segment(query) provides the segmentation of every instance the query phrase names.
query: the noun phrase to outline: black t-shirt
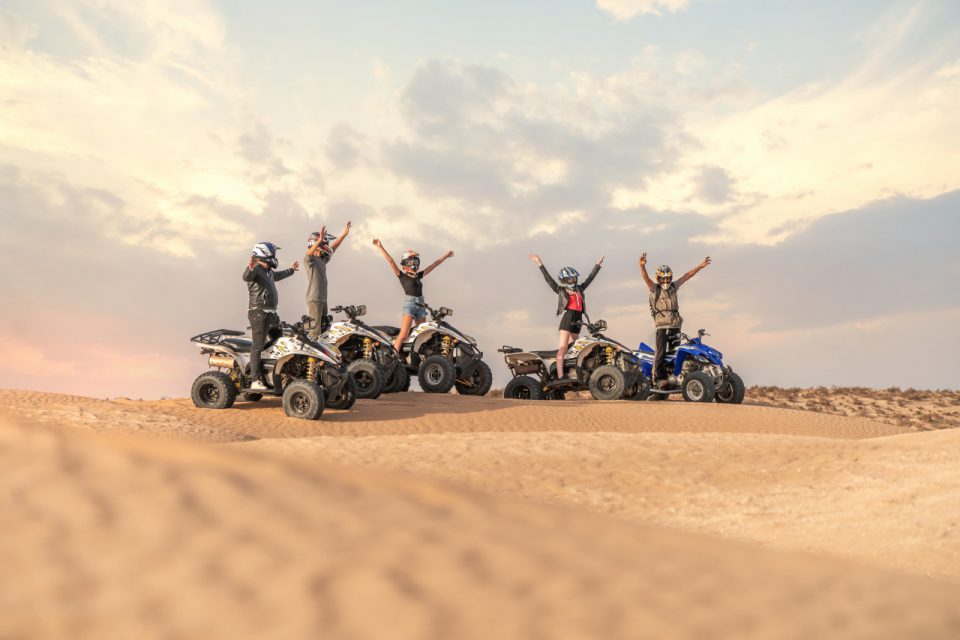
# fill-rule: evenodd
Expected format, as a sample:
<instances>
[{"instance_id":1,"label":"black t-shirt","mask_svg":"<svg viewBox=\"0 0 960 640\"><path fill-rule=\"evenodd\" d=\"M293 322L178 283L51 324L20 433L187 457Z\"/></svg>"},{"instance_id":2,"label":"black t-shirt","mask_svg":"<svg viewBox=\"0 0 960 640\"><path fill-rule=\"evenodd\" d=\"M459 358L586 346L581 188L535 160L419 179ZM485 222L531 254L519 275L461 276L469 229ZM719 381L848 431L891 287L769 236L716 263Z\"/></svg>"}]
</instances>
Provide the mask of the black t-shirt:
<instances>
[{"instance_id":1,"label":"black t-shirt","mask_svg":"<svg viewBox=\"0 0 960 640\"><path fill-rule=\"evenodd\" d=\"M414 276L410 276L404 272L398 273L398 278L406 295L419 297L422 296L422 280L424 272L420 271Z\"/></svg>"}]
</instances>

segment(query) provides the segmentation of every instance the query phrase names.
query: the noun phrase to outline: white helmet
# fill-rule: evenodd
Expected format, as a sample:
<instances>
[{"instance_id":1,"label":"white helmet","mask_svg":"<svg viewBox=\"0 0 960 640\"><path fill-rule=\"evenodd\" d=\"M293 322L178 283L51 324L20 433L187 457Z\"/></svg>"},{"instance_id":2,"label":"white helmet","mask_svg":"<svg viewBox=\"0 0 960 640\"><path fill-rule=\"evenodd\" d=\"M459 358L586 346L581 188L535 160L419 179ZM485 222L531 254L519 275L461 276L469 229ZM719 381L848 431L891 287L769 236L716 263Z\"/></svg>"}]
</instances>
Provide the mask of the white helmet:
<instances>
[{"instance_id":1,"label":"white helmet","mask_svg":"<svg viewBox=\"0 0 960 640\"><path fill-rule=\"evenodd\" d=\"M281 248L270 242L261 242L254 245L252 252L252 256L267 263L272 268L276 268L278 264L276 257L276 252Z\"/></svg>"},{"instance_id":2,"label":"white helmet","mask_svg":"<svg viewBox=\"0 0 960 640\"><path fill-rule=\"evenodd\" d=\"M408 250L401 256L400 267L404 272L411 276L415 276L418 271L420 263L420 257L418 252L412 250Z\"/></svg>"}]
</instances>

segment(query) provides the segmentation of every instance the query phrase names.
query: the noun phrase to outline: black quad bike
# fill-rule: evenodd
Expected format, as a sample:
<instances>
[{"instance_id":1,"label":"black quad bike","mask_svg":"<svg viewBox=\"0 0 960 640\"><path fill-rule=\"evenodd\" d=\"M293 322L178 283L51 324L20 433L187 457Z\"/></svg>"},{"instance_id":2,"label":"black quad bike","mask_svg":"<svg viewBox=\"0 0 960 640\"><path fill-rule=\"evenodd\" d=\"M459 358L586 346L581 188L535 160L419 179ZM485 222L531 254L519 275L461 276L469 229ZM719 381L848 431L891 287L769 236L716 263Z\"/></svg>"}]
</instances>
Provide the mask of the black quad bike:
<instances>
[{"instance_id":1,"label":"black quad bike","mask_svg":"<svg viewBox=\"0 0 960 640\"><path fill-rule=\"evenodd\" d=\"M417 375L421 388L427 393L448 393L454 386L459 394L483 396L489 391L492 384L492 373L489 367L482 359L482 354L475 339L461 332L445 321L454 312L445 306L435 309L426 304L421 304L430 314L431 319L414 327L403 344L400 355L403 366L397 368L395 377L387 381L388 386L402 390L409 389L409 375ZM397 326L375 326L377 330L389 337L396 337L401 332Z\"/></svg>"},{"instance_id":2,"label":"black quad bike","mask_svg":"<svg viewBox=\"0 0 960 640\"><path fill-rule=\"evenodd\" d=\"M564 360L565 377L557 379L556 350L525 351L519 348L505 345L499 351L505 354L504 359L513 376L505 388L503 397L511 399L540 400L563 400L566 392L586 390L597 400L645 400L649 392L649 380L642 374L640 358L625 345L604 335L607 325L603 319L593 323L585 323L588 335L579 338L569 347Z\"/></svg>"},{"instance_id":3,"label":"black quad bike","mask_svg":"<svg viewBox=\"0 0 960 640\"><path fill-rule=\"evenodd\" d=\"M348 305L332 307L331 312L346 314L347 320L330 324L320 336L321 341L336 348L342 356L348 371L357 384L359 399L375 399L385 391L386 382L395 376L396 369L400 368L400 358L393 346L392 341L375 329L359 319L367 310L365 305Z\"/></svg>"},{"instance_id":4,"label":"black quad bike","mask_svg":"<svg viewBox=\"0 0 960 640\"><path fill-rule=\"evenodd\" d=\"M255 378L250 370L251 340L240 331L220 329L199 334L191 339L207 357L211 369L197 377L192 386L191 397L197 408L224 409L232 407L239 394L246 401L258 401L266 394L281 397L284 411L287 416L304 419L320 419L325 407L348 410L356 400L357 392L354 381L348 374L338 353L325 344L311 340L306 333L302 322L291 324L282 322L269 330L268 339L261 353L261 367L267 390L251 391L249 385Z\"/></svg>"}]
</instances>

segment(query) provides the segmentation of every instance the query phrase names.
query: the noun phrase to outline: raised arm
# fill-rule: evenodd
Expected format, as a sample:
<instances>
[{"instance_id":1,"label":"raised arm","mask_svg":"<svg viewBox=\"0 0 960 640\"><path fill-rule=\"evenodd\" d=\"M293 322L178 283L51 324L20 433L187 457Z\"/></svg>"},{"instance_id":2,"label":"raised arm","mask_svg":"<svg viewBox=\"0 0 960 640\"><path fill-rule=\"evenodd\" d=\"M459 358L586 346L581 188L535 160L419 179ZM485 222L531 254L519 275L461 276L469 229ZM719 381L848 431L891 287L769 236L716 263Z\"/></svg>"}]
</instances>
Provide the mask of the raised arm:
<instances>
[{"instance_id":1,"label":"raised arm","mask_svg":"<svg viewBox=\"0 0 960 640\"><path fill-rule=\"evenodd\" d=\"M445 254L428 266L423 272L424 277L449 258L454 256L454 252L451 250Z\"/></svg>"},{"instance_id":2,"label":"raised arm","mask_svg":"<svg viewBox=\"0 0 960 640\"><path fill-rule=\"evenodd\" d=\"M312 255L318 248L322 244L326 231L326 227L322 226L319 232L319 236L317 240L308 250L307 255Z\"/></svg>"},{"instance_id":3,"label":"raised arm","mask_svg":"<svg viewBox=\"0 0 960 640\"><path fill-rule=\"evenodd\" d=\"M353 222L348 221L342 234L333 241L330 246L331 252L335 252L349 233Z\"/></svg>"},{"instance_id":4,"label":"raised arm","mask_svg":"<svg viewBox=\"0 0 960 640\"><path fill-rule=\"evenodd\" d=\"M595 266L590 273L581 286L581 289L584 290L591 284L594 279L598 274L602 266L605 257L602 256L597 262Z\"/></svg>"},{"instance_id":5,"label":"raised arm","mask_svg":"<svg viewBox=\"0 0 960 640\"><path fill-rule=\"evenodd\" d=\"M380 251L391 267L394 273L394 275L399 276L401 272L400 271L394 260L386 250L379 239L374 239L373 243Z\"/></svg>"},{"instance_id":6,"label":"raised arm","mask_svg":"<svg viewBox=\"0 0 960 640\"><path fill-rule=\"evenodd\" d=\"M264 284L265 272L264 268L261 267L259 262L255 257L251 257L249 262L243 273L242 278L244 282L258 282L262 285Z\"/></svg>"},{"instance_id":7,"label":"raised arm","mask_svg":"<svg viewBox=\"0 0 960 640\"><path fill-rule=\"evenodd\" d=\"M654 290L656 285L649 276L646 268L647 260L647 254L644 252L641 256L639 261L642 276L644 281L648 287L650 291Z\"/></svg>"},{"instance_id":8,"label":"raised arm","mask_svg":"<svg viewBox=\"0 0 960 640\"><path fill-rule=\"evenodd\" d=\"M711 264L711 258L708 256L697 266L683 275L676 283L676 286L679 287L695 275L701 270L710 264Z\"/></svg>"},{"instance_id":9,"label":"raised arm","mask_svg":"<svg viewBox=\"0 0 960 640\"><path fill-rule=\"evenodd\" d=\"M552 277L544 266L540 257L536 254L530 254L528 258L538 266L540 271L548 285L555 293L559 291L559 285Z\"/></svg>"}]
</instances>

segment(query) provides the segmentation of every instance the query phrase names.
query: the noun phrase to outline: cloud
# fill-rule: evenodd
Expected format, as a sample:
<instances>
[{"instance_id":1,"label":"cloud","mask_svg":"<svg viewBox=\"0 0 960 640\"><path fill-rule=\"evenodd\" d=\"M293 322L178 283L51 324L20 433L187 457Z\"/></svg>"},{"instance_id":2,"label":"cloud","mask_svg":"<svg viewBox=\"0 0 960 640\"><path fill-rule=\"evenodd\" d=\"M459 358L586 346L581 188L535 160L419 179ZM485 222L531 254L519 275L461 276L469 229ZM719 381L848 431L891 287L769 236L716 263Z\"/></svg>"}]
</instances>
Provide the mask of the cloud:
<instances>
[{"instance_id":1,"label":"cloud","mask_svg":"<svg viewBox=\"0 0 960 640\"><path fill-rule=\"evenodd\" d=\"M689 3L689 0L596 0L597 7L601 10L611 14L618 20L627 22L638 15L647 14L660 15L664 11L673 13L685 9Z\"/></svg>"},{"instance_id":2,"label":"cloud","mask_svg":"<svg viewBox=\"0 0 960 640\"><path fill-rule=\"evenodd\" d=\"M624 184L616 189L612 200L616 206L633 207L643 204L661 210L688 210L722 218L721 232L703 239L713 242L779 242L804 224L822 216L857 208L897 194L918 198L930 198L960 187L960 131L953 116L960 101L960 76L951 72L956 60L943 58L947 41L960 35L955 28L941 39L919 44L911 39L920 19L916 8L896 22L885 18L880 26L870 30L870 47L860 64L835 81L822 80L793 89L782 95L763 97L734 110L692 107L683 123L685 132L698 143L687 148L671 170L662 172L645 183ZM737 185L735 196L718 201L702 190L703 166L720 166Z\"/></svg>"}]
</instances>

